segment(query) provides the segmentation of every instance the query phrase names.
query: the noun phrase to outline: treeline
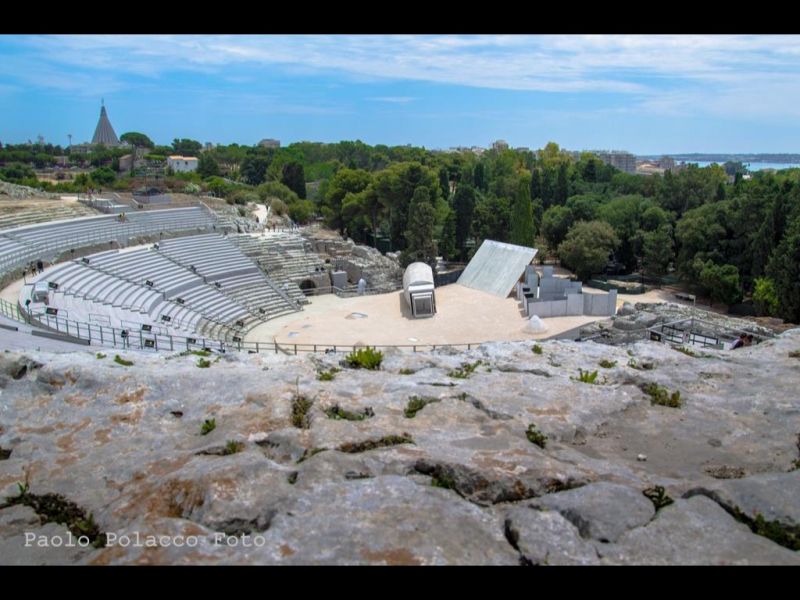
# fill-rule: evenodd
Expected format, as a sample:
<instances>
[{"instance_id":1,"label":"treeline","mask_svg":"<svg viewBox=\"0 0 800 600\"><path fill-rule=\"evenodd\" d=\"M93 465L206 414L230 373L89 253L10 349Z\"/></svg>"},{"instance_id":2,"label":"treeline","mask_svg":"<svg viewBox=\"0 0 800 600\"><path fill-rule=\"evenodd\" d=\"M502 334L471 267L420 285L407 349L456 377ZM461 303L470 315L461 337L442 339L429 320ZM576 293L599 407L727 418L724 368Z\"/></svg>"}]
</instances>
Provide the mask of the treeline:
<instances>
[{"instance_id":1,"label":"treeline","mask_svg":"<svg viewBox=\"0 0 800 600\"><path fill-rule=\"evenodd\" d=\"M714 301L731 304L751 295L760 312L800 322L800 171L758 172L746 180L737 169L733 182L722 166L694 167L649 177L623 173L587 153L576 158L553 143L538 151L488 150L479 156L471 152L436 152L417 147L370 146L359 141L330 144L303 142L281 148L229 145L203 151L200 142L177 138L170 147L154 145L146 136L134 132L121 137L155 157L172 153L199 156L199 171L166 178L170 188L212 193L235 205L267 201L278 214L286 213L298 223L317 218L357 241L400 252L404 263L416 260L432 263L438 254L449 260L468 260L484 238L538 247L541 254L559 259L583 280L605 269L611 259L626 272L639 271L654 277L673 274L704 289ZM113 160L106 162L98 178L114 175ZM110 186L126 180L123 173Z\"/></svg>"}]
</instances>

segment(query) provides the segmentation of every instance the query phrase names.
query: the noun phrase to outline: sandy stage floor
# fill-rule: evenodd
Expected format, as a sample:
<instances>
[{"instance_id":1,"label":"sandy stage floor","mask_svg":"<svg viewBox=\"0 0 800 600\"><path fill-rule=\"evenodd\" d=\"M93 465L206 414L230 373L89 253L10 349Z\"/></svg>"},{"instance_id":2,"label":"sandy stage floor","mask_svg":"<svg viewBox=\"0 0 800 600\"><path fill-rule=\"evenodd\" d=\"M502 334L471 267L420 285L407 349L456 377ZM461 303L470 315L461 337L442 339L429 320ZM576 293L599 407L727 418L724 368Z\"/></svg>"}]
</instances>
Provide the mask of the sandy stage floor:
<instances>
[{"instance_id":1,"label":"sandy stage floor","mask_svg":"<svg viewBox=\"0 0 800 600\"><path fill-rule=\"evenodd\" d=\"M487 341L506 341L547 338L597 320L598 317L567 317L544 319L549 331L537 335L523 331L526 320L514 298L502 299L484 292L453 284L436 289L437 314L433 318L413 319L400 291L387 294L341 299L333 295L315 297L302 313L289 315L269 322L252 330L245 339L249 342L278 342L288 344L349 345L362 343L368 345L428 345L476 343ZM353 312L367 316L353 319Z\"/></svg>"}]
</instances>

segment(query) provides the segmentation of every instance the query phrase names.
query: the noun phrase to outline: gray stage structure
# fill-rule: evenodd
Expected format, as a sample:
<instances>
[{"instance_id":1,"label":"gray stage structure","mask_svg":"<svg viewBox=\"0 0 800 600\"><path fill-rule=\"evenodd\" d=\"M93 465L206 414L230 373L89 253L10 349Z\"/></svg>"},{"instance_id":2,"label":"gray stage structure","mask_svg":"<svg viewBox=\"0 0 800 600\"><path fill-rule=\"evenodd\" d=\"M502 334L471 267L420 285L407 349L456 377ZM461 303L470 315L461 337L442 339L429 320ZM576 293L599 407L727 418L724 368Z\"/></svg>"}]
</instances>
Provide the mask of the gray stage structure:
<instances>
[{"instance_id":1,"label":"gray stage structure","mask_svg":"<svg viewBox=\"0 0 800 600\"><path fill-rule=\"evenodd\" d=\"M499 242L491 240L485 240L466 267L456 283L471 288L481 290L502 298L506 298L515 290L515 286L525 272L537 253L537 249Z\"/></svg>"},{"instance_id":2,"label":"gray stage structure","mask_svg":"<svg viewBox=\"0 0 800 600\"><path fill-rule=\"evenodd\" d=\"M518 300L522 303L528 317L535 315L543 318L550 317L573 316L613 316L616 312L617 290L612 290L607 294L582 293L582 283L553 276L553 266L543 266L541 276L530 264L525 270L524 282L517 283L516 291Z\"/></svg>"}]
</instances>

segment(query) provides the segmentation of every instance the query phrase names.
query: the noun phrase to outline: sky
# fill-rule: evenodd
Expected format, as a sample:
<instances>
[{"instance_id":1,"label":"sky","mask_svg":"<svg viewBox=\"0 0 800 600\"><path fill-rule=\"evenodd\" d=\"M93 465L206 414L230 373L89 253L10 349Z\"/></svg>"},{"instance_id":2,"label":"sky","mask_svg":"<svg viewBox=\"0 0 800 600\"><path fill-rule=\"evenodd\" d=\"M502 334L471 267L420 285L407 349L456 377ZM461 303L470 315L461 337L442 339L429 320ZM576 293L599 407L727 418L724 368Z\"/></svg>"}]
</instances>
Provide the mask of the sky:
<instances>
[{"instance_id":1,"label":"sky","mask_svg":"<svg viewBox=\"0 0 800 600\"><path fill-rule=\"evenodd\" d=\"M298 141L334 142L359 139L368 144L412 145L441 150L455 146L487 146L501 138L514 147L541 148L551 140L568 149L618 149L640 154L707 152L734 153L800 153L800 35L265 35L0 35L0 143L23 143L42 135L47 142L64 145L91 140L103 100L117 135L133 130L147 134L157 144L170 144L175 137L215 143L252 145L264 138L278 138L283 145Z\"/></svg>"}]
</instances>

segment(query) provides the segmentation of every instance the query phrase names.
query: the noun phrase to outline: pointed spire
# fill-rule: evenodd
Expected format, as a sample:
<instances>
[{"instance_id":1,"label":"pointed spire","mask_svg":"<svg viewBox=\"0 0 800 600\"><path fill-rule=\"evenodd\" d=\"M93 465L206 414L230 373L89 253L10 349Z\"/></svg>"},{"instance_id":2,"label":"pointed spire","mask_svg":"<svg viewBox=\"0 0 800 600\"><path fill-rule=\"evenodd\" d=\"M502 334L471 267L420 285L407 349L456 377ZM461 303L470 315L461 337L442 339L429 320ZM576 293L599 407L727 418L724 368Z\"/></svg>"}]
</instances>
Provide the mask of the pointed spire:
<instances>
[{"instance_id":1,"label":"pointed spire","mask_svg":"<svg viewBox=\"0 0 800 600\"><path fill-rule=\"evenodd\" d=\"M119 140L111 124L107 114L103 99L101 99L101 106L100 117L92 140L92 144L102 144L111 147L119 146L120 144Z\"/></svg>"}]
</instances>

